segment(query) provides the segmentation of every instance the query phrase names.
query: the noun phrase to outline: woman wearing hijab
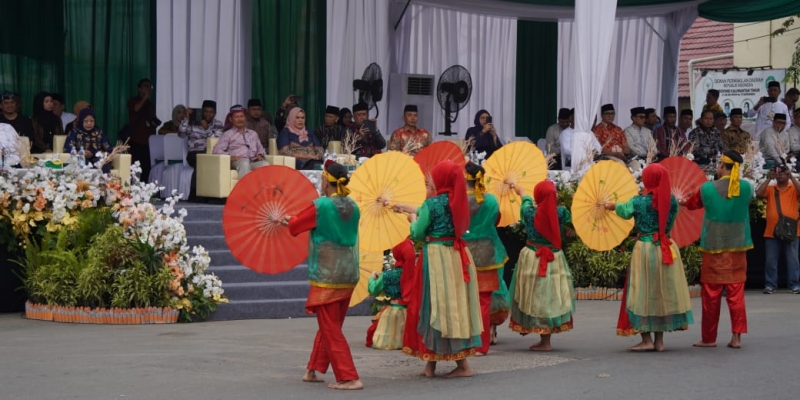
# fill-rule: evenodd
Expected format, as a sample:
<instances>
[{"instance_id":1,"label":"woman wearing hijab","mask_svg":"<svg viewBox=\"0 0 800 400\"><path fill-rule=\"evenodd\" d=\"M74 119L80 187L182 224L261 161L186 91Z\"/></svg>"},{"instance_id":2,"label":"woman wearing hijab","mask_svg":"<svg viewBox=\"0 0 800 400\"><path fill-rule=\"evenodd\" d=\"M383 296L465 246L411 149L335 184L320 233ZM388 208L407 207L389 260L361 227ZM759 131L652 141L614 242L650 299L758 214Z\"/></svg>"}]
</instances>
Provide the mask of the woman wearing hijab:
<instances>
[{"instance_id":1,"label":"woman wearing hijab","mask_svg":"<svg viewBox=\"0 0 800 400\"><path fill-rule=\"evenodd\" d=\"M186 108L183 104L178 104L173 108L172 113L172 119L163 124L158 131L158 134L162 134L177 133L182 121L186 116Z\"/></svg>"},{"instance_id":2,"label":"woman wearing hijab","mask_svg":"<svg viewBox=\"0 0 800 400\"><path fill-rule=\"evenodd\" d=\"M84 108L80 113L75 125L70 132L66 140L63 151L69 154L73 148L77 151L83 148L87 165L96 163L99 159L96 155L99 151L107 152L111 152L112 148L105 135L101 129L95 125L95 114L93 108ZM109 172L111 166L107 163L103 168L104 172Z\"/></svg>"},{"instance_id":3,"label":"woman wearing hijab","mask_svg":"<svg viewBox=\"0 0 800 400\"><path fill-rule=\"evenodd\" d=\"M483 326L481 337L482 346L477 350L477 355L483 355L487 354L494 335L494 327L490 322L492 298L493 292L500 289L500 281L498 273L508 259L506 251L497 233L496 226L500 216L499 203L495 196L486 192L484 181L485 170L479 165L469 162L465 167L465 177L467 182L470 219L470 226L464 237L473 259L477 273L481 315Z\"/></svg>"},{"instance_id":4,"label":"woman wearing hijab","mask_svg":"<svg viewBox=\"0 0 800 400\"><path fill-rule=\"evenodd\" d=\"M626 283L627 287L625 295L625 314L621 314L620 319L627 317L631 328L630 333L641 332L642 342L628 349L632 351L664 351L663 333L678 330L686 330L693 321L691 302L683 266L678 247L671 241L668 234L673 226L678 209L678 202L671 194L668 170L658 164L650 164L643 170L642 178L645 188L643 194L635 196L626 203L605 204L606 210L614 210L616 214L625 219L634 218L638 239L634 247ZM654 332L654 339L650 336L650 332Z\"/></svg>"},{"instance_id":5,"label":"woman wearing hijab","mask_svg":"<svg viewBox=\"0 0 800 400\"><path fill-rule=\"evenodd\" d=\"M316 314L319 327L303 382L322 382L315 372L325 373L331 365L337 382L328 385L330 389L353 390L363 389L363 385L356 370L348 343L342 331L342 327L349 305L353 290L359 281L358 230L360 212L355 202L347 196L350 192L347 186L349 180L346 167L330 162L323 172L323 196L297 215L284 217L285 223L294 237L310 230L310 245L308 261L309 280L311 287L306 304L308 314Z\"/></svg>"},{"instance_id":6,"label":"woman wearing hijab","mask_svg":"<svg viewBox=\"0 0 800 400\"><path fill-rule=\"evenodd\" d=\"M565 207L557 205L557 194L555 186L551 181L545 180L534 186L533 197L525 194L523 187L514 188L522 198L521 217L526 229L527 237L526 247L521 250L518 263L513 276L511 287L511 314L510 329L523 335L535 333L541 335L541 340L528 348L533 351L552 351L551 338L552 334L570 331L573 327L574 305L574 291L572 275L562 250L562 225L571 221L571 214Z\"/></svg>"},{"instance_id":7,"label":"woman wearing hijab","mask_svg":"<svg viewBox=\"0 0 800 400\"><path fill-rule=\"evenodd\" d=\"M485 110L481 110L475 115L474 122L474 126L468 129L466 134L465 141L473 140L473 150L480 152L486 152L486 158L503 145L497 135L496 129L492 122L492 116Z\"/></svg>"},{"instance_id":8,"label":"woman wearing hijab","mask_svg":"<svg viewBox=\"0 0 800 400\"><path fill-rule=\"evenodd\" d=\"M337 122L340 125L345 128L349 127L353 122L353 114L351 110L347 108L341 108L339 112L339 118Z\"/></svg>"},{"instance_id":9,"label":"woman wearing hijab","mask_svg":"<svg viewBox=\"0 0 800 400\"><path fill-rule=\"evenodd\" d=\"M277 146L281 155L295 157L296 159L296 169L301 170L314 170L316 165L321 165L324 151L317 139L314 135L310 135L306 127L306 114L300 107L295 107L290 110L286 119L286 124L279 134L277 140Z\"/></svg>"},{"instance_id":10,"label":"woman wearing hijab","mask_svg":"<svg viewBox=\"0 0 800 400\"><path fill-rule=\"evenodd\" d=\"M416 349L404 346L404 352L428 362L423 375L430 377L434 376L437 361L455 360L458 366L445 377L470 377L473 373L465 358L474 354L481 345L480 335L482 327L476 270L464 238L470 224L470 211L463 168L448 160L436 164L431 174L438 194L425 200L418 209L404 205L395 206L396 211L406 212L411 223L411 239L424 241L418 285L420 296L417 302L419 321L416 325L419 342Z\"/></svg>"},{"instance_id":11,"label":"woman wearing hijab","mask_svg":"<svg viewBox=\"0 0 800 400\"><path fill-rule=\"evenodd\" d=\"M31 119L33 127L33 142L31 151L34 155L53 151L53 135L64 135L62 120L53 113L53 103L52 94L45 92L40 92L35 96L33 104L33 115Z\"/></svg>"}]
</instances>

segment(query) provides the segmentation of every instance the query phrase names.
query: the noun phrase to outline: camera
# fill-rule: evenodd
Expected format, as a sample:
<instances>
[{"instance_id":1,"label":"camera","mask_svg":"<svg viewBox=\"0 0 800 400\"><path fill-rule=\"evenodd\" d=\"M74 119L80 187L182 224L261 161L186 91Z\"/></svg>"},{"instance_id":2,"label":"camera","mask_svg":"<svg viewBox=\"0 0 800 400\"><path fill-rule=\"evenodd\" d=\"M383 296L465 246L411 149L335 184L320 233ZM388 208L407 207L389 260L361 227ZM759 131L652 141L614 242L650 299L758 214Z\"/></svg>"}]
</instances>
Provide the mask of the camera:
<instances>
[{"instance_id":1,"label":"camera","mask_svg":"<svg viewBox=\"0 0 800 400\"><path fill-rule=\"evenodd\" d=\"M764 102L767 103L775 103L777 102L777 98L776 97L766 96L764 98Z\"/></svg>"}]
</instances>

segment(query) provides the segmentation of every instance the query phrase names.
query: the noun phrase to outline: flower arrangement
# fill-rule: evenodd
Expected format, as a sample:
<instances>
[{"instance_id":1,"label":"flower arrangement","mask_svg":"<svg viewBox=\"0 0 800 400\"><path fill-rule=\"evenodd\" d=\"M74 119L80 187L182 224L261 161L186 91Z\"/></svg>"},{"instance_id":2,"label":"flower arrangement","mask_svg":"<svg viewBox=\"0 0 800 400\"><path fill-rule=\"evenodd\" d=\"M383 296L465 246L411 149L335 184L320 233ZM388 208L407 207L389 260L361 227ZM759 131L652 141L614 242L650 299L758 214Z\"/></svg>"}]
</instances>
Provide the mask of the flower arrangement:
<instances>
[{"instance_id":1,"label":"flower arrangement","mask_svg":"<svg viewBox=\"0 0 800 400\"><path fill-rule=\"evenodd\" d=\"M124 191L121 183L98 169L82 169L73 163L58 172L42 167L0 172L0 244L23 249L25 254L19 262L24 268L24 283L31 301L56 306L102 307L110 305L116 308L157 306L180 310L180 321L206 318L225 299L221 281L207 271L210 261L207 251L200 246L189 249L182 221L187 214L185 209L175 210L177 196L170 197L160 209L149 201L161 187L138 181L137 177L141 170L138 163L132 165L128 191ZM95 250L109 244L110 251L100 252ZM43 290L46 285L59 290Z\"/></svg>"}]
</instances>

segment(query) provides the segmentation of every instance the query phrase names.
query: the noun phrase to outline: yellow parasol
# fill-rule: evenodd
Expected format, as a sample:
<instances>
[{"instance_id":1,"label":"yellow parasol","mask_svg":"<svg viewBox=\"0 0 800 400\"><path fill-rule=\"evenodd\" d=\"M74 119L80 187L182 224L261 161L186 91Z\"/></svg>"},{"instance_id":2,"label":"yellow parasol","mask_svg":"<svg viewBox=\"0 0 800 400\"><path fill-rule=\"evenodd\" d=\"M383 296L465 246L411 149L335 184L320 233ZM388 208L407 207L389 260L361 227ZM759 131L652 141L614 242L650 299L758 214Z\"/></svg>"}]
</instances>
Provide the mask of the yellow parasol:
<instances>
[{"instance_id":1,"label":"yellow parasol","mask_svg":"<svg viewBox=\"0 0 800 400\"><path fill-rule=\"evenodd\" d=\"M359 304L369 296L368 289L368 283L371 276L372 272L381 272L383 267L383 252L362 252L359 256L359 260L360 276L359 281L353 292L349 306L352 307Z\"/></svg>"},{"instance_id":2,"label":"yellow parasol","mask_svg":"<svg viewBox=\"0 0 800 400\"><path fill-rule=\"evenodd\" d=\"M406 238L410 232L410 224L405 214L392 211L391 207L397 204L419 207L426 198L426 190L423 175L419 167L412 157L396 151L375 155L358 167L351 177L348 187L351 191L350 197L358 204L361 214L359 226L359 249L363 252L379 252L392 248Z\"/></svg>"},{"instance_id":3,"label":"yellow parasol","mask_svg":"<svg viewBox=\"0 0 800 400\"><path fill-rule=\"evenodd\" d=\"M536 146L527 142L514 142L504 146L490 156L483 165L486 172L485 184L488 192L496 196L499 202L501 218L497 226L507 226L520 221L520 211L521 199L511 186L522 186L527 193L532 193L534 186L547 177L547 162L541 150Z\"/></svg>"},{"instance_id":4,"label":"yellow parasol","mask_svg":"<svg viewBox=\"0 0 800 400\"><path fill-rule=\"evenodd\" d=\"M617 203L626 202L638 193L638 187L633 176L625 166L619 162L606 160L598 162L589 169L580 182L574 195L571 212L573 224L578 235L587 246L594 250L603 251L612 249L621 243L629 234L634 225L633 219L625 220L620 217L613 211L609 211L604 208L604 203Z\"/></svg>"}]
</instances>

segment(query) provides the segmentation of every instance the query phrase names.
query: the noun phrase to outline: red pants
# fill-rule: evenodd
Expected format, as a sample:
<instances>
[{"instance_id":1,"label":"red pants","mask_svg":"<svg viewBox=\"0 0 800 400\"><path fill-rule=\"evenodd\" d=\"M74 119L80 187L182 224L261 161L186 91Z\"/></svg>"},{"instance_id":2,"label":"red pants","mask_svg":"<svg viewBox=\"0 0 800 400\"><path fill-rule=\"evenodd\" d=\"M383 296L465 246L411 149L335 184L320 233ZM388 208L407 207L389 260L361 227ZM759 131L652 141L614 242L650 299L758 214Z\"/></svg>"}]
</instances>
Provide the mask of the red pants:
<instances>
[{"instance_id":1,"label":"red pants","mask_svg":"<svg viewBox=\"0 0 800 400\"><path fill-rule=\"evenodd\" d=\"M367 331L366 340L366 347L371 348L372 348L373 344L373 338L379 322L379 319L375 319L369 327Z\"/></svg>"},{"instance_id":2,"label":"red pants","mask_svg":"<svg viewBox=\"0 0 800 400\"><path fill-rule=\"evenodd\" d=\"M328 366L331 365L337 382L357 380L359 377L354 364L349 346L342 332L342 328L349 304L349 298L322 305L314 306L312 311L316 313L319 329L316 336L307 369L317 371L323 374L327 372Z\"/></svg>"},{"instance_id":3,"label":"red pants","mask_svg":"<svg viewBox=\"0 0 800 400\"><path fill-rule=\"evenodd\" d=\"M744 295L744 282L731 284L724 284L702 283L702 341L705 343L716 343L721 303L722 289L727 289L726 298L730 314L732 329L732 333L747 333L747 322Z\"/></svg>"},{"instance_id":4,"label":"red pants","mask_svg":"<svg viewBox=\"0 0 800 400\"><path fill-rule=\"evenodd\" d=\"M481 317L483 325L483 331L481 334L481 338L482 346L475 350L478 352L488 354L490 346L491 340L490 315L492 292L479 292L479 297L481 312Z\"/></svg>"}]
</instances>

